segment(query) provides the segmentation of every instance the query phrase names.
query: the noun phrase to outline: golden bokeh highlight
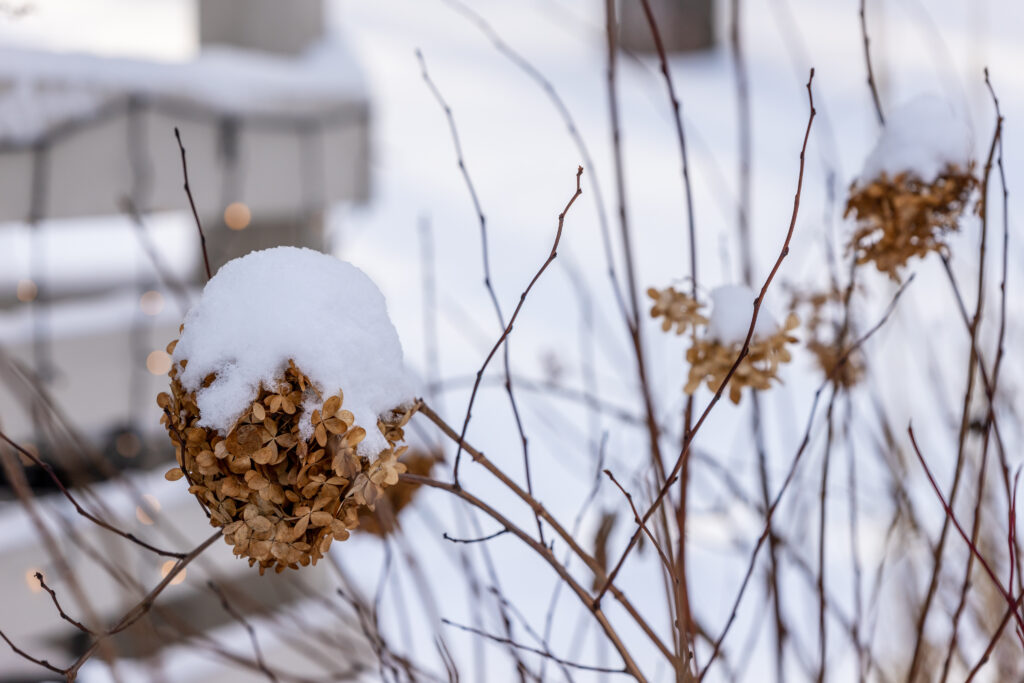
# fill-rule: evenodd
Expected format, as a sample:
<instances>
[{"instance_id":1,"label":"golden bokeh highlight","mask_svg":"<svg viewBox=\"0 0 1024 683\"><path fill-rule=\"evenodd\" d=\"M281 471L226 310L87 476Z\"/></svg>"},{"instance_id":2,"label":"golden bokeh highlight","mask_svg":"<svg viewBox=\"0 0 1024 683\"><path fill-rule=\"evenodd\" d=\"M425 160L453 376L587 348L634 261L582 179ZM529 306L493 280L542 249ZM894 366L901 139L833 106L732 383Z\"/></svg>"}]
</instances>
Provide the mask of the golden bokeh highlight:
<instances>
[{"instance_id":1,"label":"golden bokeh highlight","mask_svg":"<svg viewBox=\"0 0 1024 683\"><path fill-rule=\"evenodd\" d=\"M176 564L176 560L169 560L164 562L161 568L161 577L166 578ZM170 581L170 585L176 585L181 583L185 580L187 569L183 569Z\"/></svg>"},{"instance_id":2,"label":"golden bokeh highlight","mask_svg":"<svg viewBox=\"0 0 1024 683\"><path fill-rule=\"evenodd\" d=\"M33 593L39 593L44 590L35 575L38 573L42 573L39 569L31 568L25 572L25 580L29 590Z\"/></svg>"},{"instance_id":3,"label":"golden bokeh highlight","mask_svg":"<svg viewBox=\"0 0 1024 683\"><path fill-rule=\"evenodd\" d=\"M224 212L224 223L232 230L238 231L243 230L248 227L251 221L251 212L249 208L246 204L239 202L233 202L227 206Z\"/></svg>"},{"instance_id":4,"label":"golden bokeh highlight","mask_svg":"<svg viewBox=\"0 0 1024 683\"><path fill-rule=\"evenodd\" d=\"M159 314L162 310L164 305L164 300L163 296L160 292L153 290L149 290L141 295L139 304L141 311L147 315L154 316Z\"/></svg>"},{"instance_id":5,"label":"golden bokeh highlight","mask_svg":"<svg viewBox=\"0 0 1024 683\"><path fill-rule=\"evenodd\" d=\"M34 301L38 294L38 287L31 279L20 279L16 288L16 297L20 302L27 303Z\"/></svg>"},{"instance_id":6,"label":"golden bokeh highlight","mask_svg":"<svg viewBox=\"0 0 1024 683\"><path fill-rule=\"evenodd\" d=\"M136 511L136 516L139 522L145 525L149 526L154 524L153 516L160 512L161 506L156 497L151 494L143 494L142 499L142 505L137 506Z\"/></svg>"},{"instance_id":7,"label":"golden bokeh highlight","mask_svg":"<svg viewBox=\"0 0 1024 683\"><path fill-rule=\"evenodd\" d=\"M172 364L171 356L166 351L160 350L155 350L149 354L146 360L146 366L148 371L155 375L165 375L170 371Z\"/></svg>"}]
</instances>

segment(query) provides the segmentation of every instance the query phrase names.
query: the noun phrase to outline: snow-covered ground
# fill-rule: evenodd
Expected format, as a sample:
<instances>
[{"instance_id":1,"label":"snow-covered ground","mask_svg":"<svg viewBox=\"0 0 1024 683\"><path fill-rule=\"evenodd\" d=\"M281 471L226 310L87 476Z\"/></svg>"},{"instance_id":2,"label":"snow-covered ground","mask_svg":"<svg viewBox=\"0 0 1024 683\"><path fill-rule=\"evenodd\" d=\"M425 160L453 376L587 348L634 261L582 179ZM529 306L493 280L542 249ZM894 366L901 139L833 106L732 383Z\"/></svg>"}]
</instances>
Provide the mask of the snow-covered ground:
<instances>
[{"instance_id":1,"label":"snow-covered ground","mask_svg":"<svg viewBox=\"0 0 1024 683\"><path fill-rule=\"evenodd\" d=\"M487 220L492 282L506 318L550 249L559 213L572 193L581 156L545 91L502 55L473 23L442 0L335 2L335 23L363 65L373 104L373 200L363 207L338 208L331 222L335 252L367 272L383 292L410 365L431 380L422 263L424 225L428 225L437 267L439 367L446 389L434 402L450 423L460 425L474 374L500 332L483 280L479 223L456 160L444 114L420 75L417 48L453 112L468 169ZM744 47L751 91L752 137L751 250L759 282L776 258L789 222L808 107L804 86L811 66L817 116L810 138L801 207L791 251L766 304L779 320L785 317L784 281L799 287L828 281L828 243L842 245L851 225L841 220L843 198L879 134L864 69L857 2L782 1L744 4ZM584 366L592 365L602 399L635 415L642 413L628 339L606 273L595 188L599 184L612 228L617 229L604 62L602 3L593 0L474 1L471 6L550 80L574 118L594 160L582 175L584 194L568 213L558 259L532 291L510 339L512 370L538 384L556 375L566 387L585 389ZM889 109L925 91L951 99L970 121L976 158L986 153L995 118L981 72L987 65L1007 119L1004 148L1013 222L1015 181L1024 173L1024 146L1014 134L1024 106L1023 6L1010 2L899 2L868 4L872 52L883 107ZM872 374L893 425L916 424L921 445L942 481L950 480L969 343L936 258L911 266L917 274L893 320L868 344ZM690 274L684 197L670 108L655 61L621 59L620 88L627 201L640 289L683 283ZM735 86L723 28L721 46L708 54L672 58L672 73L683 104L695 199L700 292L741 278L736 223L738 140ZM637 495L647 456L643 430L519 385L536 494L558 518L571 521L593 484L596 446L607 433L607 466ZM101 0L89 4L38 0L35 11L17 21L0 17L0 41L168 60L186 59L195 51L189 3L172 0ZM725 622L761 525L756 514L723 492L721 480L699 461L694 464L689 566L694 613L716 635ZM828 576L835 603L851 614L846 458L857 457L862 561L873 569L885 552L890 477L877 456L871 396L859 396L851 408L863 427L830 482ZM463 586L455 554L440 535L477 536L495 531L489 519L465 528L444 494L427 492L407 517L406 530L440 603L441 616L469 624L474 599ZM778 488L797 449L819 378L808 355L799 355L763 402L771 490ZM760 497L747 402L717 406L696 442L699 452L730 471L755 501ZM532 626L541 631L556 576L507 534L488 543L504 592ZM496 357L466 438L521 481L522 455ZM815 567L817 501L824 431L820 422L779 519L799 554ZM664 423L678 434L686 375L684 338L663 334L653 321L644 328L653 391ZM765 624L770 620L759 573L725 646L731 661L751 681L772 667L774 647ZM816 594L798 570L783 577L795 649L786 669L794 681L810 676L816 666ZM907 622L898 570L866 618L875 626L875 656L905 656ZM663 634L669 632L656 555L649 550L625 564L619 582ZM405 625L402 601L417 590L411 574L393 567L402 591L385 590L381 604L383 629L427 659L434 655L429 630ZM513 680L494 645L442 625L467 680ZM616 667L618 659L592 634L577 648L577 608L561 610L550 642L556 654ZM355 537L333 550L373 595L385 556L377 539ZM463 482L529 529L530 513L470 462L463 462ZM966 300L974 301L977 220L969 219L950 247ZM856 318L862 331L877 320L896 288L883 276L870 273ZM1008 349L1020 339L1021 300L1014 287L1024 255L1011 233ZM852 649L837 622L830 621L830 671L839 681L856 671ZM623 510L621 494L606 481L578 536L590 543L604 510ZM651 680L670 680L670 673L637 631L623 628ZM927 487L911 486L928 528L937 529L942 513ZM632 530L631 517L622 514L609 543L616 557ZM1009 393L1020 385L1020 360L1009 354L1001 385ZM0 278L24 262L6 252L0 257ZM1019 430L1006 420L1003 439L1019 444ZM629 619L609 600L609 618L618 625ZM192 243L190 225L181 217L182 241ZM944 640L948 626L935 621L936 639ZM710 398L704 388L697 393L698 408ZM491 610L485 628L499 631ZM99 663L87 673L103 679Z\"/></svg>"}]
</instances>

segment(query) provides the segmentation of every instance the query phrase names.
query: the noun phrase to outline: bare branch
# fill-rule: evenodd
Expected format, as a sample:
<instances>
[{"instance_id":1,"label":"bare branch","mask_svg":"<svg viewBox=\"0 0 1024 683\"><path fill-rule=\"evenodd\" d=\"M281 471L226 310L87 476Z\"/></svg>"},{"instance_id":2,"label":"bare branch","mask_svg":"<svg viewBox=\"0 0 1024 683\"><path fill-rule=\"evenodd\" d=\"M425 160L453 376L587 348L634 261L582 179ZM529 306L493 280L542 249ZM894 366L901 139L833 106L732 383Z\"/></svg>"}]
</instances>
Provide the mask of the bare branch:
<instances>
[{"instance_id":1,"label":"bare branch","mask_svg":"<svg viewBox=\"0 0 1024 683\"><path fill-rule=\"evenodd\" d=\"M78 514L95 524L124 538L149 551L161 556L181 559L185 557L184 553L175 552L164 550L140 540L132 534L121 530L109 523L98 518L85 509L60 481L50 465L31 452L25 449L13 441L2 432L0 432L0 439L16 450L21 455L43 470L62 494L73 506Z\"/></svg>"},{"instance_id":2,"label":"bare branch","mask_svg":"<svg viewBox=\"0 0 1024 683\"><path fill-rule=\"evenodd\" d=\"M45 582L42 572L37 572L33 575L39 583L41 588L49 594L54 605L58 611L59 615L66 621L82 632L93 635L93 631L86 627L78 621L70 617L62 608L54 591Z\"/></svg>"},{"instance_id":3,"label":"bare branch","mask_svg":"<svg viewBox=\"0 0 1024 683\"><path fill-rule=\"evenodd\" d=\"M180 152L184 181L183 188L187 196L200 239L206 275L208 280L212 277L212 272L208 255L205 235L202 226L195 204L190 187L188 173L185 149L183 145L179 129L175 126L174 131L175 136Z\"/></svg>"}]
</instances>

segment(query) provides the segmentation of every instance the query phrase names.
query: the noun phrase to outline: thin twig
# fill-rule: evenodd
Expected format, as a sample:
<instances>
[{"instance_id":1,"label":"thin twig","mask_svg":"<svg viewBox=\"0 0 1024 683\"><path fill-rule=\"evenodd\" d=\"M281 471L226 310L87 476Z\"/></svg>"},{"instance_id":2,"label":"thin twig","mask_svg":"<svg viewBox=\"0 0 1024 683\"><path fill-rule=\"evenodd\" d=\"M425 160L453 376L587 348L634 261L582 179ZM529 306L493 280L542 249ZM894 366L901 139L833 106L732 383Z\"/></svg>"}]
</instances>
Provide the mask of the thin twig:
<instances>
[{"instance_id":1,"label":"thin twig","mask_svg":"<svg viewBox=\"0 0 1024 683\"><path fill-rule=\"evenodd\" d=\"M664 565L666 570L671 576L674 583L678 584L680 580L671 561L667 556L661 545L641 519L638 511L633 501L633 497L621 484L614 476L610 470L604 468L604 473L624 495L633 513L634 520L647 536L658 553L661 560Z\"/></svg>"},{"instance_id":2,"label":"thin twig","mask_svg":"<svg viewBox=\"0 0 1024 683\"><path fill-rule=\"evenodd\" d=\"M161 282L174 295L182 316L192 307L187 287L176 276L164 261L153 242L141 213L136 205L127 196L122 203L123 209L129 216L135 229L135 233L153 268Z\"/></svg>"},{"instance_id":3,"label":"thin twig","mask_svg":"<svg viewBox=\"0 0 1024 683\"><path fill-rule=\"evenodd\" d=\"M1007 494L1010 498L1010 505L1014 504L1015 497L1009 489L1009 469L1002 444L995 423L994 398L998 389L998 382L1005 350L1005 340L1007 329L1007 287L1009 234L1008 191L1003 156L1003 136L998 139L997 166L999 172L1002 200L1003 237L1002 242L1002 270L1000 284L1000 319L996 354L992 372L991 393L986 389L989 400L989 413L993 429L996 433L998 450ZM1003 119L998 98L990 81L987 67L984 71L985 81L991 95L997 117ZM1010 554L1019 568L1021 561L1021 549L1015 533ZM1017 590L1024 593L1024 575L1017 571Z\"/></svg>"},{"instance_id":4,"label":"thin twig","mask_svg":"<svg viewBox=\"0 0 1024 683\"><path fill-rule=\"evenodd\" d=\"M740 0L731 0L729 36L735 87L737 113L738 195L736 220L743 284L753 288L755 263L750 223L752 184L752 119L749 77L743 48ZM778 557L778 539L774 529L769 529L769 554L770 564L768 574L770 599L775 624L775 660L777 681L784 679L784 653L787 630L783 619ZM767 508L770 498L770 487L760 398L757 390L752 390L750 418L754 439L763 504Z\"/></svg>"},{"instance_id":5,"label":"thin twig","mask_svg":"<svg viewBox=\"0 0 1024 683\"><path fill-rule=\"evenodd\" d=\"M500 326L503 330L502 339L506 339L518 311L518 307L507 325L492 282L486 219L475 188L466 165L458 132L451 109L438 88L429 76L422 52L418 49L414 52L420 65L422 78L443 110L446 117L456 154L458 166L468 189L480 226L485 288L488 292ZM503 360L506 390L521 443L526 484L528 492L533 493L528 441L513 390L509 346L506 342L503 347ZM476 391L474 387L466 412L463 436L467 430ZM458 485L461 450L456 453L453 475L453 481ZM543 543L544 531L539 518L535 518L539 536ZM489 355L477 375L477 383L481 379L483 372L490 360ZM561 233L561 221L558 229L559 237ZM579 193L579 177L577 177L577 188Z\"/></svg>"},{"instance_id":6,"label":"thin twig","mask_svg":"<svg viewBox=\"0 0 1024 683\"><path fill-rule=\"evenodd\" d=\"M13 652L28 661L55 673L61 674L65 674L65 670L56 667L47 660L34 657L15 645L1 629L0 631L0 637L6 642Z\"/></svg>"},{"instance_id":7,"label":"thin twig","mask_svg":"<svg viewBox=\"0 0 1024 683\"><path fill-rule=\"evenodd\" d=\"M697 246L693 196L689 173L688 155L680 102L676 93L660 32L648 0L642 0L642 7L653 38L672 111L681 160L689 242L691 295L695 301L698 296ZM679 630L681 638L677 648L685 658L690 649L687 643L692 642L692 630L686 569L686 540L687 496L690 469L684 464L680 485L680 504L676 516L679 529L679 542L675 570L669 564L669 571L675 582L677 621L681 622ZM693 395L687 397L684 418L684 434L689 431L693 414ZM691 332L695 341L696 333L695 326Z\"/></svg>"},{"instance_id":8,"label":"thin twig","mask_svg":"<svg viewBox=\"0 0 1024 683\"><path fill-rule=\"evenodd\" d=\"M981 232L979 244L979 260L976 304L969 326L970 346L967 370L968 374L961 415L956 462L953 481L949 496L950 504L955 503L960 487L966 457L965 448L971 422L970 412L981 361L981 355L977 344L980 325L982 321L985 293L987 230L987 200L989 179L997 146L1002 130L1002 117L997 115L996 125L985 166L981 189ZM925 643L925 625L938 588L939 580L944 562L944 550L951 519L945 517L938 541L934 549L931 576L923 604L917 616L915 644L907 679L908 683L915 681ZM991 406L994 400L990 382L985 382L990 406L988 424L986 430L983 463L979 477L983 477L985 456L987 452L988 436L994 416ZM965 591L961 593L960 604L954 613L952 637L954 643L958 632L959 620L965 599ZM973 559L968 559L967 574L962 586L966 591ZM950 660L947 656L944 667L943 681L948 668ZM944 257L948 275L952 278L952 271Z\"/></svg>"},{"instance_id":9,"label":"thin twig","mask_svg":"<svg viewBox=\"0 0 1024 683\"><path fill-rule=\"evenodd\" d=\"M454 543L468 544L485 542L496 538L509 532L509 529L505 528L484 537L469 539L464 539L452 537L445 532L441 535L444 539Z\"/></svg>"},{"instance_id":10,"label":"thin twig","mask_svg":"<svg viewBox=\"0 0 1024 683\"><path fill-rule=\"evenodd\" d=\"M461 455L463 450L462 444L465 438L471 416L472 409L484 372L493 357L509 336L516 320L530 292L536 283L557 255L557 251L563 232L564 223L566 215L576 200L582 193L580 182L583 172L583 167L579 165L576 175L576 186L575 191L559 215L555 237L550 251L546 259L524 290L502 334L489 352L477 374L471 393L458 442L458 446L453 469L453 482L457 488L459 484L458 475Z\"/></svg>"},{"instance_id":11,"label":"thin twig","mask_svg":"<svg viewBox=\"0 0 1024 683\"><path fill-rule=\"evenodd\" d=\"M273 683L278 683L278 678L275 673L268 668L263 655L255 629L244 617L237 609L232 606L224 592L212 581L208 581L207 586L218 596L221 606L229 615L243 626L249 636L256 660L257 665L262 673Z\"/></svg>"},{"instance_id":12,"label":"thin twig","mask_svg":"<svg viewBox=\"0 0 1024 683\"><path fill-rule=\"evenodd\" d=\"M982 182L982 197L981 201L982 225L979 252L978 296L974 325L975 329L980 324L984 299L985 281L985 263L988 216L988 186L992 169L993 155L1001 140L1002 123L1003 119L998 109L998 103L985 69L985 79L996 106L996 126L991 151L985 167ZM989 408L983 431L983 441L981 451L981 459L975 491L976 500L973 512L971 539L973 543L977 544L980 531L990 441L994 411L993 404L1001 358L997 356L997 360L992 379L993 396L989 398ZM974 563L974 556L969 553L958 599L958 603L952 618L953 628L943 665L941 681L946 682L958 639L960 620L966 605ZM1013 571L1012 526L1010 551L1011 573L1011 580L1008 586L1012 591L1013 586L1012 577ZM1000 348L1002 345L1002 336L1005 332L1005 309L1000 331ZM1012 496L1008 504L1013 511ZM972 343L976 343L976 333L972 337Z\"/></svg>"},{"instance_id":13,"label":"thin twig","mask_svg":"<svg viewBox=\"0 0 1024 683\"><path fill-rule=\"evenodd\" d=\"M617 197L617 210L620 227L620 233L626 269L627 295L630 304L628 326L636 363L636 368L647 419L650 454L659 485L665 482L665 471L660 446L660 431L648 378L639 315L638 288L627 207L624 165L622 150L617 85L617 27L614 0L605 0L607 52L607 89L612 131L612 140ZM667 523L663 520L662 524L667 530Z\"/></svg>"},{"instance_id":14,"label":"thin twig","mask_svg":"<svg viewBox=\"0 0 1024 683\"><path fill-rule=\"evenodd\" d=\"M867 71L867 83L869 87L879 124L884 126L885 121L874 76L870 54L865 8L866 4L866 0L860 0L860 6L859 13L864 53Z\"/></svg>"},{"instance_id":15,"label":"thin twig","mask_svg":"<svg viewBox=\"0 0 1024 683\"><path fill-rule=\"evenodd\" d=\"M470 493L461 487L420 476L406 473L399 476L403 481L444 490L458 497L482 511L523 541L551 566L558 575L573 591L593 615L612 644L619 653L624 662L625 669L639 681L646 681L629 651L607 619L600 607L596 605L590 595L572 576L564 566L554 556L549 548L539 542L498 512L488 504Z\"/></svg>"},{"instance_id":16,"label":"thin twig","mask_svg":"<svg viewBox=\"0 0 1024 683\"><path fill-rule=\"evenodd\" d=\"M62 483L50 465L31 452L25 449L13 441L2 432L0 432L0 438L24 457L43 470L62 494L72 505L77 513L91 522L128 540L143 548L161 556L179 559L186 557L184 553L175 552L164 550L140 540L132 534L121 530L111 524L96 517L84 508Z\"/></svg>"},{"instance_id":17,"label":"thin twig","mask_svg":"<svg viewBox=\"0 0 1024 683\"><path fill-rule=\"evenodd\" d=\"M590 187L592 188L609 279L619 310L629 323L629 319L615 267L615 259L611 243L610 233L603 195L599 182L599 174L588 148L568 107L552 83L544 76L542 72L519 52L513 49L481 15L459 0L442 0L473 23L492 43L497 51L508 59L537 84L549 99L561 117L588 173Z\"/></svg>"},{"instance_id":18,"label":"thin twig","mask_svg":"<svg viewBox=\"0 0 1024 683\"><path fill-rule=\"evenodd\" d=\"M512 640L488 633L470 626L460 624L442 617L442 623L505 645L509 645L515 648L536 654L562 665L581 670L609 673L630 674L628 670L620 668L612 668L581 664L560 658L543 650L512 641Z\"/></svg>"},{"instance_id":19,"label":"thin twig","mask_svg":"<svg viewBox=\"0 0 1024 683\"><path fill-rule=\"evenodd\" d=\"M93 631L85 626L80 622L69 616L63 609L54 591L45 582L42 572L36 572L34 576L39 583L42 589L46 591L50 596L53 603L62 619L66 621L82 632L93 635Z\"/></svg>"},{"instance_id":20,"label":"thin twig","mask_svg":"<svg viewBox=\"0 0 1024 683\"><path fill-rule=\"evenodd\" d=\"M139 602L125 613L114 626L98 636L79 657L65 672L72 680L79 670L85 663L108 638L125 630L151 610L157 598L185 568L215 541L223 536L219 529L197 547L179 559L172 567L160 583L156 586Z\"/></svg>"},{"instance_id":21,"label":"thin twig","mask_svg":"<svg viewBox=\"0 0 1024 683\"><path fill-rule=\"evenodd\" d=\"M618 94L618 25L615 0L605 0L606 69L607 100L611 126L611 135L616 187L617 209L623 255L625 265L627 294L630 305L626 321L635 362L635 369L646 418L649 453L657 485L662 488L666 483L666 470L660 442L661 434L649 379L640 318L639 290L633 248L633 240L627 206L626 184ZM665 508L657 508L659 529L665 539L670 536L668 514ZM682 624L680 619L676 618L672 622L679 625L680 631L688 632L690 623ZM638 527L635 538L639 538L643 531ZM599 604L604 590L596 597ZM679 598L675 596L671 603L676 604Z\"/></svg>"},{"instance_id":22,"label":"thin twig","mask_svg":"<svg viewBox=\"0 0 1024 683\"><path fill-rule=\"evenodd\" d=\"M827 433L822 468L821 486L819 491L818 568L817 585L819 609L819 666L817 676L818 683L823 683L827 678L827 595L826 590L827 490L832 450L835 435L834 412L836 400L844 388L837 380L837 376L833 376L834 387L830 397L826 413ZM850 258L849 279L843 295L843 319L834 342L837 351L843 349L851 323L850 305L856 282L857 262L856 258ZM859 571L856 571L857 560L854 552L855 575L859 581ZM851 500L851 514L855 515L855 502ZM851 537L851 544L856 547L856 539ZM855 485L855 479L851 478L851 487ZM859 641L856 645L860 656Z\"/></svg>"},{"instance_id":23,"label":"thin twig","mask_svg":"<svg viewBox=\"0 0 1024 683\"><path fill-rule=\"evenodd\" d=\"M200 239L201 246L206 274L208 280L212 278L212 272L208 255L205 235L202 226L195 204L190 187L187 167L186 154L178 127L174 127L174 132L180 152L184 181L183 187L188 199Z\"/></svg>"},{"instance_id":24,"label":"thin twig","mask_svg":"<svg viewBox=\"0 0 1024 683\"><path fill-rule=\"evenodd\" d=\"M952 523L972 554L977 560L1007 603L1014 610L1013 617L1018 627L1018 636L1024 648L1024 617L1017 608L1018 601L1002 583L980 551L964 530L951 507L943 495L916 441L912 426L908 426L908 433L914 450L942 506L947 517Z\"/></svg>"},{"instance_id":25,"label":"thin twig","mask_svg":"<svg viewBox=\"0 0 1024 683\"><path fill-rule=\"evenodd\" d=\"M605 568L580 546L574 535L569 533L558 520L553 517L541 503L531 496L510 478L481 452L470 444L459 439L458 433L427 405L420 400L417 412L434 423L449 438L462 444L465 451L474 461L482 466L539 515L567 545L570 550L585 563L587 567L594 575L596 580L603 584L607 582ZM607 589L626 611L648 638L670 662L674 661L674 656L627 597L612 583ZM593 602L592 610L598 609L600 604Z\"/></svg>"}]
</instances>

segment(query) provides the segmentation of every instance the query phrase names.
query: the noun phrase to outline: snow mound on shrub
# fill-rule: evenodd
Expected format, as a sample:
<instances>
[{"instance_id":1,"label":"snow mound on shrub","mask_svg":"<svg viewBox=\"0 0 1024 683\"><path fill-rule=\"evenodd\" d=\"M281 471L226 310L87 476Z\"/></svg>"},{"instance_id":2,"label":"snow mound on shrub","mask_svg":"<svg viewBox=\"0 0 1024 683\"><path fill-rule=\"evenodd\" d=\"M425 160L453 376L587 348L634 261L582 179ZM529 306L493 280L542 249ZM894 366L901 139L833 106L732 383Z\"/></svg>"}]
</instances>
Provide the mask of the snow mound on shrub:
<instances>
[{"instance_id":1,"label":"snow mound on shrub","mask_svg":"<svg viewBox=\"0 0 1024 683\"><path fill-rule=\"evenodd\" d=\"M888 112L885 125L875 146L867 158L859 180L863 184L868 184L884 172L891 178L903 172L912 172L925 182L932 182L950 163L965 169L973 153L973 135L968 121L950 102L935 95L921 95Z\"/></svg>"},{"instance_id":2,"label":"snow mound on shrub","mask_svg":"<svg viewBox=\"0 0 1024 683\"><path fill-rule=\"evenodd\" d=\"M312 434L311 413L329 396L343 390L343 406L354 414L356 423L367 430L359 452L376 453L388 446L376 426L378 416L413 401L414 385L404 366L402 348L396 331L390 320L383 295L366 274L349 263L307 248L281 247L249 253L224 265L205 287L201 299L186 315L182 334L172 356L175 363L188 359L179 377L186 390L195 391L201 418L199 425L227 434L257 395L260 384L273 388L290 360L316 385L323 398L307 395L299 428L306 439ZM217 377L208 387L202 388L203 379L213 372Z\"/></svg>"}]
</instances>

